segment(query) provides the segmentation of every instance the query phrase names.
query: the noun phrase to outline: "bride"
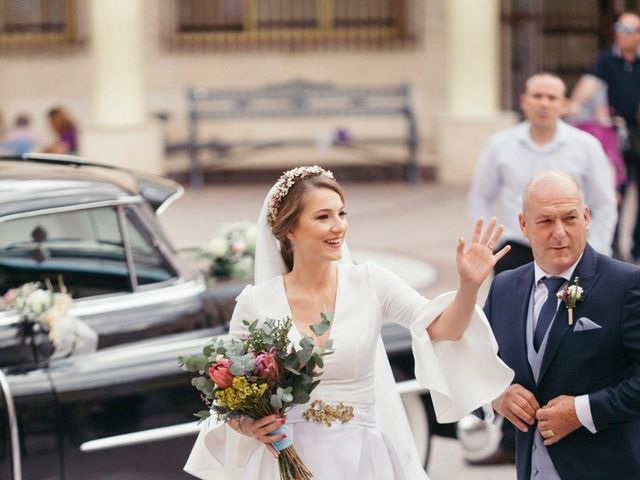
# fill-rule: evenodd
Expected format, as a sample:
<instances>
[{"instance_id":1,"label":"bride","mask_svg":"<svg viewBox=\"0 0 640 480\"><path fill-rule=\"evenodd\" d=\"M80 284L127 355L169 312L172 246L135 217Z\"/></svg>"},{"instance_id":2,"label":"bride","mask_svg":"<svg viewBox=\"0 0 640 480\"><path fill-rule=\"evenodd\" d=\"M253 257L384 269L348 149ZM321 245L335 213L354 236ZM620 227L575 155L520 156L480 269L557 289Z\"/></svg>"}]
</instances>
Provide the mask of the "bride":
<instances>
[{"instance_id":1,"label":"bride","mask_svg":"<svg viewBox=\"0 0 640 480\"><path fill-rule=\"evenodd\" d=\"M202 479L278 480L277 451L270 445L287 434L269 436L285 421L297 452L317 480L336 479L423 480L427 478L419 460L379 335L383 319L398 323L411 330L416 379L430 391L439 422L455 421L501 394L511 381L514 373L496 356L497 346L483 313L475 304L479 287L508 248L492 254L502 232L493 218L483 233L481 218L477 222L470 246L465 249L465 239L459 239L456 250L459 290L426 300L392 273L373 263L353 265L345 241L347 225L343 191L330 172L316 166L295 168L284 173L266 197L259 219L254 286L247 286L238 297L229 332L237 336L245 333L242 320L293 317L294 325L290 333L293 344L297 344L303 335L312 335L309 327L319 321L321 312L330 311L334 313L331 327L319 340L321 347L331 338L335 353L326 357L320 384L310 397L332 407L342 403L353 407L353 418L330 425L305 420L303 415L308 405L295 406L283 420L272 416L257 420L245 419L218 423L211 417L202 424L200 433L185 467L186 471Z\"/></svg>"}]
</instances>

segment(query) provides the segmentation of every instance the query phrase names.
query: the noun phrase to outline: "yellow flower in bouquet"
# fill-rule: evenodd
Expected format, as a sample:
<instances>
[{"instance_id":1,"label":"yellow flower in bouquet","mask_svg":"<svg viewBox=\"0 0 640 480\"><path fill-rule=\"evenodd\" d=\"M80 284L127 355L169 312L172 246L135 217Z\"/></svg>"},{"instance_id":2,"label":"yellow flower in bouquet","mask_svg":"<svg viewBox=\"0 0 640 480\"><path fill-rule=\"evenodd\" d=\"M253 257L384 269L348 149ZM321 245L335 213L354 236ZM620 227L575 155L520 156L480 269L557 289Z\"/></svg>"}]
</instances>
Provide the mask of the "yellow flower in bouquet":
<instances>
[{"instance_id":1,"label":"yellow flower in bouquet","mask_svg":"<svg viewBox=\"0 0 640 480\"><path fill-rule=\"evenodd\" d=\"M239 410L245 407L249 407L259 401L263 396L269 386L267 383L258 384L249 382L246 377L236 376L232 382L232 386L215 392L215 397L220 405L231 410Z\"/></svg>"}]
</instances>

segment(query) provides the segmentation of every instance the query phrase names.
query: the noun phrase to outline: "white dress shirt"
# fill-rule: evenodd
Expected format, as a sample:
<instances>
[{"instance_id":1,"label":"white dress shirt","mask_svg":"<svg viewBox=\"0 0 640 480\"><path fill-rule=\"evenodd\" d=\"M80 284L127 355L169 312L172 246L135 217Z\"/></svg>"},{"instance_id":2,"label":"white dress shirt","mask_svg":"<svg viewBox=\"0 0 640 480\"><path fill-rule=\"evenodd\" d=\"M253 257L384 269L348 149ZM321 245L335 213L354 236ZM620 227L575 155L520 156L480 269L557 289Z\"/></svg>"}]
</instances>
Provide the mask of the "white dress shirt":
<instances>
[{"instance_id":1,"label":"white dress shirt","mask_svg":"<svg viewBox=\"0 0 640 480\"><path fill-rule=\"evenodd\" d=\"M593 136L558 120L555 136L541 147L531 139L529 122L524 122L493 136L480 157L468 197L469 211L474 219L482 215L486 220L496 215L505 228L502 238L506 241L515 241L525 245L529 245L519 228L518 215L522 209L522 197L526 184L537 174L546 170L557 170L567 173L577 181L584 195L584 202L591 210L591 226L588 240L595 250L606 255L611 255L611 244L617 220L617 209L612 168L598 140Z\"/></svg>"}]
</instances>

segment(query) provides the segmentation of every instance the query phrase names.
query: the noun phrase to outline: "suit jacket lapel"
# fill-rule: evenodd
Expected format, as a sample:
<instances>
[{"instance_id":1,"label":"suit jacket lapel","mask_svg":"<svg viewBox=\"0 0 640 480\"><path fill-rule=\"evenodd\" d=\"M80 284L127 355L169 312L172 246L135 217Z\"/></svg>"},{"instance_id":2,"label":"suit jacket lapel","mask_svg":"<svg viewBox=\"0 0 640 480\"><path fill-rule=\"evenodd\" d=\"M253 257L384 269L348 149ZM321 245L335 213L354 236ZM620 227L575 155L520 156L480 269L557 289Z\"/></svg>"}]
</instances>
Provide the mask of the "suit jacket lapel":
<instances>
[{"instance_id":1,"label":"suit jacket lapel","mask_svg":"<svg viewBox=\"0 0 640 480\"><path fill-rule=\"evenodd\" d=\"M573 327L568 325L568 312L565 303L561 302L559 306L558 311L550 329L538 379L538 384L541 382L560 346L564 338ZM569 285L573 284L576 277L579 277L579 284L583 289L583 298L586 298L590 291L596 283L598 276L596 273L597 253L587 244L584 253L573 274L570 280ZM578 303L574 309L573 315L574 321L580 316L581 303Z\"/></svg>"},{"instance_id":2,"label":"suit jacket lapel","mask_svg":"<svg viewBox=\"0 0 640 480\"><path fill-rule=\"evenodd\" d=\"M514 289L511 295L515 322L514 323L515 337L519 342L518 355L519 367L513 368L517 371L525 372L526 379L529 386L535 386L535 381L527 356L526 329L527 320L530 304L531 292L533 287L534 277L534 273L533 262L524 271L514 284Z\"/></svg>"}]
</instances>

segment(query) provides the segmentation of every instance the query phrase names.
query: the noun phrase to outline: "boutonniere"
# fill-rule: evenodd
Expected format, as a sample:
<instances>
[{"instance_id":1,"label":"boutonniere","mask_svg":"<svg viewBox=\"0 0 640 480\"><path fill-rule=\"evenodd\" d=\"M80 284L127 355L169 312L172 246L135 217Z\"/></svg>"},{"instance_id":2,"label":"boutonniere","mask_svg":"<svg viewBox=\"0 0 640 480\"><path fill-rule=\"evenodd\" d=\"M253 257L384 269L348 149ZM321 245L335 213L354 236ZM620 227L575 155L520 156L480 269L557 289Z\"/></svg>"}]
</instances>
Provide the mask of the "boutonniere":
<instances>
[{"instance_id":1,"label":"boutonniere","mask_svg":"<svg viewBox=\"0 0 640 480\"><path fill-rule=\"evenodd\" d=\"M583 301L584 297L582 288L579 284L579 279L580 278L576 277L573 284L565 287L557 292L557 298L564 302L566 307L568 311L568 324L571 325L573 324L573 310L579 302Z\"/></svg>"}]
</instances>

